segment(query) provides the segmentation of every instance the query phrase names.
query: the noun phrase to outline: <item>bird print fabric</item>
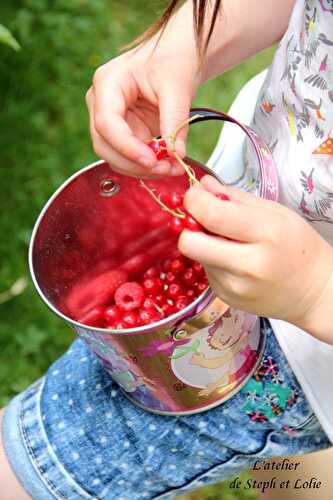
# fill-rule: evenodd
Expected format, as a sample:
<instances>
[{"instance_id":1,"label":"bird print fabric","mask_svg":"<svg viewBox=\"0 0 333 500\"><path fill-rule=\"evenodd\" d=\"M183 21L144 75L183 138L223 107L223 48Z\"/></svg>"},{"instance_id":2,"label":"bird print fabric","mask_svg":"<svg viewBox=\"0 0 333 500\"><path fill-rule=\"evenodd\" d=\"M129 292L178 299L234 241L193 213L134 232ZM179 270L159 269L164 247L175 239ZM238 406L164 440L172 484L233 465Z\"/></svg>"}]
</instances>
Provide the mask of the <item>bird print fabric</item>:
<instances>
[{"instance_id":1,"label":"bird print fabric","mask_svg":"<svg viewBox=\"0 0 333 500\"><path fill-rule=\"evenodd\" d=\"M333 50L333 0L298 0L294 9L287 32L281 41L261 91L252 123L252 126L268 145L274 145L273 156L278 169L281 195L280 202L297 211L311 223L333 245ZM255 169L254 160L250 158L249 148L244 148L247 171L242 180L242 189L249 187L249 178L253 181L260 176L259 171Z\"/></svg>"}]
</instances>

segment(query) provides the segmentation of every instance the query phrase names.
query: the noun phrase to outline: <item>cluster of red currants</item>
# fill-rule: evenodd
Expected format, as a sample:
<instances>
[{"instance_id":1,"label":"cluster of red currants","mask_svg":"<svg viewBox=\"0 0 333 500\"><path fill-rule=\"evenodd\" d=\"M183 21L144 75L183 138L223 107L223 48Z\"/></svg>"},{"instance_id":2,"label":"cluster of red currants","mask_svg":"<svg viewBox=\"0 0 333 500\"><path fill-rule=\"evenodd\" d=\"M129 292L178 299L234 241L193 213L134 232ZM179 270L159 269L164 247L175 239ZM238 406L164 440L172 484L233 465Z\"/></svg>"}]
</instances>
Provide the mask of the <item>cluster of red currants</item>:
<instances>
[{"instance_id":1,"label":"cluster of red currants","mask_svg":"<svg viewBox=\"0 0 333 500\"><path fill-rule=\"evenodd\" d=\"M187 212L183 205L184 195L179 193L173 192L163 200L163 204L169 211L172 215L169 224L170 229L176 234L180 234L185 229L193 231L201 231L206 232L202 225L198 222L195 219L192 215ZM162 160L170 158L165 140L161 139L153 139L147 144L154 152L157 160ZM216 193L215 196L223 201L228 201L230 200L229 196L224 193Z\"/></svg>"},{"instance_id":2,"label":"cluster of red currants","mask_svg":"<svg viewBox=\"0 0 333 500\"><path fill-rule=\"evenodd\" d=\"M159 262L145 271L141 279L120 284L115 291L110 303L105 307L97 306L89 313L89 317L83 318L79 321L92 326L118 330L132 328L155 323L180 311L190 304L208 288L208 280L202 265L181 255L178 251L174 251L172 258Z\"/></svg>"}]
</instances>

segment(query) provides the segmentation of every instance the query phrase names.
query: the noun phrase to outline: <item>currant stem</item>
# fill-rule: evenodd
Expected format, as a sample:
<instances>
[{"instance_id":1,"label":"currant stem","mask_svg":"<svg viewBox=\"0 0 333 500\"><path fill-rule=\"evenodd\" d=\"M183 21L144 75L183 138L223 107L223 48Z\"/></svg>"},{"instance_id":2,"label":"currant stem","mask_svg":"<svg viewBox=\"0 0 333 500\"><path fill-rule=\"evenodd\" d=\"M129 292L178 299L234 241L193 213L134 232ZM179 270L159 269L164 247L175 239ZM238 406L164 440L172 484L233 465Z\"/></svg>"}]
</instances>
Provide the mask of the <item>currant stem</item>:
<instances>
[{"instance_id":1,"label":"currant stem","mask_svg":"<svg viewBox=\"0 0 333 500\"><path fill-rule=\"evenodd\" d=\"M156 310L161 314L163 314L163 309L159 307L155 302L154 304L153 304Z\"/></svg>"},{"instance_id":2,"label":"currant stem","mask_svg":"<svg viewBox=\"0 0 333 500\"><path fill-rule=\"evenodd\" d=\"M162 208L164 210L176 217L183 219L187 218L186 217L186 216L182 211L178 209L178 212L172 210L163 203L160 199L154 192L154 190L148 187L145 182L141 179L140 182L140 186L148 191L149 193L153 198Z\"/></svg>"},{"instance_id":3,"label":"currant stem","mask_svg":"<svg viewBox=\"0 0 333 500\"><path fill-rule=\"evenodd\" d=\"M198 115L193 115L193 116L187 119L179 125L175 131L170 137L170 140L173 142L173 146L174 145L176 138L181 129L186 125L197 119L201 117L201 116L197 114Z\"/></svg>"},{"instance_id":4,"label":"currant stem","mask_svg":"<svg viewBox=\"0 0 333 500\"><path fill-rule=\"evenodd\" d=\"M195 176L192 169L183 161L175 150L171 152L173 153L173 154L177 160L183 167L185 171L189 178L190 184L191 185L192 185L199 182Z\"/></svg>"},{"instance_id":5,"label":"currant stem","mask_svg":"<svg viewBox=\"0 0 333 500\"><path fill-rule=\"evenodd\" d=\"M181 159L176 150L176 149L175 145L177 136L181 129L186 125L198 118L200 118L200 115L193 115L192 117L186 120L179 125L175 131L169 138L173 148L171 152L175 157L177 160L183 167L185 171L189 178L190 184L191 185L192 185L199 182L196 178L194 173L192 169Z\"/></svg>"}]
</instances>

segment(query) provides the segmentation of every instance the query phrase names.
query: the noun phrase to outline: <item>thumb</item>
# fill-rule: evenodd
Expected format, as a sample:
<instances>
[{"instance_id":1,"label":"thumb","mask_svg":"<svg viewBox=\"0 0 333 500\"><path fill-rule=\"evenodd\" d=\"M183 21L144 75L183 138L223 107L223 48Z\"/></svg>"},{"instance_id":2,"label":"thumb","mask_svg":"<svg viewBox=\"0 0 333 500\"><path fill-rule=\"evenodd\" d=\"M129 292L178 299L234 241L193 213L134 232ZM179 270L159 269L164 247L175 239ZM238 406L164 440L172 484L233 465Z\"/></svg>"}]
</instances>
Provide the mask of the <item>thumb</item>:
<instances>
[{"instance_id":1,"label":"thumb","mask_svg":"<svg viewBox=\"0 0 333 500\"><path fill-rule=\"evenodd\" d=\"M172 81L171 85L169 80L167 84L162 86L159 92L160 133L162 137L166 140L169 151L173 150L173 145L170 139L175 133L180 125L185 123L183 127L178 131L176 139L176 150L182 159L185 155L186 149L186 141L188 133L188 125L185 120L188 120L192 99L192 93L190 88L185 85L181 86L178 81Z\"/></svg>"}]
</instances>

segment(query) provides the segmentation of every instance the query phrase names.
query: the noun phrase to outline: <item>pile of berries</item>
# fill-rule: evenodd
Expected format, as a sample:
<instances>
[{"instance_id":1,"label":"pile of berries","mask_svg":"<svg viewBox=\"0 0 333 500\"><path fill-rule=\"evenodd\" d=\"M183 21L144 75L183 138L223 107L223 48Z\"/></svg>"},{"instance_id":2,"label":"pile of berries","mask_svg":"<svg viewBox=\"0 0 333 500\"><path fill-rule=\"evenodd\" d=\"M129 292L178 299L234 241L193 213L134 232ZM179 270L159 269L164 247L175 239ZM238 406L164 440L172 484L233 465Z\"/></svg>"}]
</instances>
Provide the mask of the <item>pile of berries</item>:
<instances>
[{"instance_id":1,"label":"pile of berries","mask_svg":"<svg viewBox=\"0 0 333 500\"><path fill-rule=\"evenodd\" d=\"M170 259L166 259L147 269L140 278L135 281L128 281L119 285L106 306L96 306L78 320L86 325L118 330L132 328L155 323L180 311L190 304L208 288L208 280L201 264L183 256L176 250Z\"/></svg>"},{"instance_id":2,"label":"pile of berries","mask_svg":"<svg viewBox=\"0 0 333 500\"><path fill-rule=\"evenodd\" d=\"M133 257L116 269L106 272L81 288L79 294L73 292L70 296L67 306L78 322L91 326L118 330L138 327L155 323L180 311L189 305L208 288L208 280L202 265L181 255L178 251L174 251L168 259L160 260L149 269L142 254ZM174 233L179 234L185 229L210 233L197 222L184 208L184 193L175 191L167 193L158 193L141 179L140 185L146 189L162 210L170 215L168 225ZM154 139L147 144L155 153L157 160L170 159L165 141L161 139ZM179 159L182 163L187 174L192 180L197 181L192 171ZM216 197L223 201L229 201L229 196L223 193L216 193ZM84 309L84 314L74 312ZM131 233L135 229L131 225Z\"/></svg>"}]
</instances>

